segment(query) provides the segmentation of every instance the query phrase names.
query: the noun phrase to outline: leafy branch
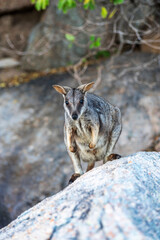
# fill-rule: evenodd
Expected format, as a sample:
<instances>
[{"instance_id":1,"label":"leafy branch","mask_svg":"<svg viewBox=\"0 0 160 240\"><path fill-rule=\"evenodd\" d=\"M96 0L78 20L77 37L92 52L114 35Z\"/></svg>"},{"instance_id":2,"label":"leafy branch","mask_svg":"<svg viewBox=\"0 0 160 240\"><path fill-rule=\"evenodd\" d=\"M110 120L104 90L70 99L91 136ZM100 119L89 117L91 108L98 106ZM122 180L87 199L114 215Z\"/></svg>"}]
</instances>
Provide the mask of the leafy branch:
<instances>
[{"instance_id":1,"label":"leafy branch","mask_svg":"<svg viewBox=\"0 0 160 240\"><path fill-rule=\"evenodd\" d=\"M64 12L62 13L67 13L68 11L69 10L76 7L77 5L76 0L59 0L58 3L58 8ZM32 4L35 4L36 11L45 10L49 4L49 1L51 0L30 0ZM95 0L77 0L78 2L83 3L83 8L86 10L91 10L95 9L96 5L96 4ZM102 18L106 18L106 17L108 13L107 9L104 7L102 7L102 13L101 11ZM111 0L109 1L115 5L121 4L125 1L123 0Z\"/></svg>"}]
</instances>

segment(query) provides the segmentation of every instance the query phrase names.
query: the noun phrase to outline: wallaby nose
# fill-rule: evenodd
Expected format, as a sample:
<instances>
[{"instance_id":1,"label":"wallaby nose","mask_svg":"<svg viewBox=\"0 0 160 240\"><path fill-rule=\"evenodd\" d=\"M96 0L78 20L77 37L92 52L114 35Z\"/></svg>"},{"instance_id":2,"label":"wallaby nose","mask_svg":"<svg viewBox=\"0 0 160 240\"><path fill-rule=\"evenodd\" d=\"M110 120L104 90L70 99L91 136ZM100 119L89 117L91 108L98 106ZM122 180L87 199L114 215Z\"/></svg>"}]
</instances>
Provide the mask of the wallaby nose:
<instances>
[{"instance_id":1,"label":"wallaby nose","mask_svg":"<svg viewBox=\"0 0 160 240\"><path fill-rule=\"evenodd\" d=\"M72 117L73 120L77 120L78 116L75 112L74 114L73 112Z\"/></svg>"}]
</instances>

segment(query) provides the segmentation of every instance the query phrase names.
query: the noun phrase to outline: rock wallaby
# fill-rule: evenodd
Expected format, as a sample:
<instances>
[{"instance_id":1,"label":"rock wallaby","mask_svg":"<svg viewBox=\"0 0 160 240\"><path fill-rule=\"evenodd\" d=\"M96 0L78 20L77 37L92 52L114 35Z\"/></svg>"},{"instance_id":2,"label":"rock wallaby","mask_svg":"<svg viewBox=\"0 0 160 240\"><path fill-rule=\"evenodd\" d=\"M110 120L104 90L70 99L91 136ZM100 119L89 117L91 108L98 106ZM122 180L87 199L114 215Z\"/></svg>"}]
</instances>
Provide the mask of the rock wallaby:
<instances>
[{"instance_id":1,"label":"rock wallaby","mask_svg":"<svg viewBox=\"0 0 160 240\"><path fill-rule=\"evenodd\" d=\"M119 108L114 106L107 102L102 98L94 94L88 92L92 87L94 83L92 82L87 84L82 85L76 88L72 88L64 86L54 85L53 86L55 90L63 95L64 99L65 118L64 131L64 139L68 152L73 164L75 173L71 176L70 182L72 182L78 177L83 174L83 172L81 164L81 160L89 163L88 164L87 171L91 170L94 166L96 161L103 160L103 164L110 160L120 158L119 154L112 154L113 149L120 135L122 127L121 122L121 114Z\"/></svg>"}]
</instances>

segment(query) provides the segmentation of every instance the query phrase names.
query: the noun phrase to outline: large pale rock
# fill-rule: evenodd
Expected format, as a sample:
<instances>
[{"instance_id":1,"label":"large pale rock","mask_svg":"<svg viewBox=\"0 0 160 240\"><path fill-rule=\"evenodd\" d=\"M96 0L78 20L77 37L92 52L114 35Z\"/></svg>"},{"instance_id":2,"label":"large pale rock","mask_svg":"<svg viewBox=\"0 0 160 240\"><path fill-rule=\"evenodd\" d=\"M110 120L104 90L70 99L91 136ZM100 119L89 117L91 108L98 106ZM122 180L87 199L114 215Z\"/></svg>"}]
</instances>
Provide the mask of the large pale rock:
<instances>
[{"instance_id":1,"label":"large pale rock","mask_svg":"<svg viewBox=\"0 0 160 240\"><path fill-rule=\"evenodd\" d=\"M63 125L64 121L63 98L51 88L53 84L57 84L66 85L74 87L78 85L68 74L56 75L40 78L35 81L15 87L0 90L0 159L0 195L1 203L5 210L3 214L6 213L6 220L2 221L3 225L17 217L19 214L43 199L56 193L66 186L70 177L73 172L72 164L66 151L63 139ZM155 136L160 136L160 70L158 61L153 61L157 55L135 53L130 55L123 55L103 63L104 67L102 74L102 83L96 91L97 94L103 97L120 108L122 112L123 127L121 136L114 152L125 155L149 148ZM96 66L90 67L86 75L92 81L96 80L97 73ZM152 61L153 63L144 68L144 65Z\"/></svg>"},{"instance_id":2,"label":"large pale rock","mask_svg":"<svg viewBox=\"0 0 160 240\"><path fill-rule=\"evenodd\" d=\"M0 231L0 240L10 239L17 240L21 239L26 240L32 240L36 239L43 240L47 239L51 240L68 239L86 239L90 240L105 239L125 239L129 240L160 239L160 197L159 193L160 181L160 153L151 152L149 153L141 152L131 156L110 162L87 173L79 178L71 185L61 192L52 197L46 199L39 204L25 212L5 228Z\"/></svg>"}]
</instances>

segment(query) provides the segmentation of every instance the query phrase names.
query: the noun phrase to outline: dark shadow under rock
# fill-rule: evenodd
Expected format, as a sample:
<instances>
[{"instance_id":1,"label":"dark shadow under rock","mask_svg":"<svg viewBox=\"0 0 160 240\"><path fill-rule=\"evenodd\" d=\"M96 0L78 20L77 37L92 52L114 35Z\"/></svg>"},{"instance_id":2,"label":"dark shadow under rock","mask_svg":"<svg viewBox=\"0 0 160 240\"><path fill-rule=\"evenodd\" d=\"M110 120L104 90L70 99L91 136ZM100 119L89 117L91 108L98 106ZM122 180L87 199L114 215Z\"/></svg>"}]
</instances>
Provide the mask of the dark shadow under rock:
<instances>
[{"instance_id":1,"label":"dark shadow under rock","mask_svg":"<svg viewBox=\"0 0 160 240\"><path fill-rule=\"evenodd\" d=\"M11 221L11 219L7 210L5 206L1 203L0 204L0 228L2 228L9 224Z\"/></svg>"}]
</instances>

